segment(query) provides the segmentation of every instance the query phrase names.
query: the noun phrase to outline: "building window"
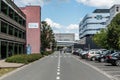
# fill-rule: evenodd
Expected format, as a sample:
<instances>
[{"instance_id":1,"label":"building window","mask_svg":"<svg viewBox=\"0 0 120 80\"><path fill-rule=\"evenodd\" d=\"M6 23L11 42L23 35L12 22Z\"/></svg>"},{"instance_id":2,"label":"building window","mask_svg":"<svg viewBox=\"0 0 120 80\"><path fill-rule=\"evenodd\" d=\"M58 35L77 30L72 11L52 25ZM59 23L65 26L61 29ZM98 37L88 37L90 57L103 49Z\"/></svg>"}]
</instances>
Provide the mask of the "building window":
<instances>
[{"instance_id":1,"label":"building window","mask_svg":"<svg viewBox=\"0 0 120 80\"><path fill-rule=\"evenodd\" d=\"M23 32L23 39L26 39L26 34L27 33Z\"/></svg>"},{"instance_id":2,"label":"building window","mask_svg":"<svg viewBox=\"0 0 120 80\"><path fill-rule=\"evenodd\" d=\"M119 7L116 7L116 11L119 12Z\"/></svg>"},{"instance_id":3,"label":"building window","mask_svg":"<svg viewBox=\"0 0 120 80\"><path fill-rule=\"evenodd\" d=\"M19 30L15 29L15 37L18 37L18 31Z\"/></svg>"},{"instance_id":4,"label":"building window","mask_svg":"<svg viewBox=\"0 0 120 80\"><path fill-rule=\"evenodd\" d=\"M19 31L19 38L22 38L22 31Z\"/></svg>"},{"instance_id":5,"label":"building window","mask_svg":"<svg viewBox=\"0 0 120 80\"><path fill-rule=\"evenodd\" d=\"M7 33L7 24L3 22L1 22L1 32L6 33Z\"/></svg>"},{"instance_id":6,"label":"building window","mask_svg":"<svg viewBox=\"0 0 120 80\"><path fill-rule=\"evenodd\" d=\"M12 35L13 35L13 27L9 25L9 33L7 34Z\"/></svg>"},{"instance_id":7,"label":"building window","mask_svg":"<svg viewBox=\"0 0 120 80\"><path fill-rule=\"evenodd\" d=\"M1 5L1 10L4 14L8 15L8 5L6 5L2 0Z\"/></svg>"},{"instance_id":8,"label":"building window","mask_svg":"<svg viewBox=\"0 0 120 80\"><path fill-rule=\"evenodd\" d=\"M9 17L13 19L14 19L14 12L10 7L9 9Z\"/></svg>"},{"instance_id":9,"label":"building window","mask_svg":"<svg viewBox=\"0 0 120 80\"><path fill-rule=\"evenodd\" d=\"M101 20L103 18L102 15L98 15L95 17L97 20Z\"/></svg>"}]
</instances>

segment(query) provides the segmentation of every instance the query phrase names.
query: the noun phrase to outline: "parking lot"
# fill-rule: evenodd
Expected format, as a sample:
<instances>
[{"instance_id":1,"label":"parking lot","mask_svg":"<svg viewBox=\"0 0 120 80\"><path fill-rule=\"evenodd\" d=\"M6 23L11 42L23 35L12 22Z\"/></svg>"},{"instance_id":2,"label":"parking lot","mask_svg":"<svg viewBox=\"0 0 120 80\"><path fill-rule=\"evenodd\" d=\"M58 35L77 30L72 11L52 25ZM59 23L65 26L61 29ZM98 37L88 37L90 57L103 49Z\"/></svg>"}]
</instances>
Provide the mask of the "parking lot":
<instances>
[{"instance_id":1,"label":"parking lot","mask_svg":"<svg viewBox=\"0 0 120 80\"><path fill-rule=\"evenodd\" d=\"M85 62L93 66L94 66L103 71L111 76L115 77L116 79L120 80L120 66L112 66L111 64L107 63L103 63L95 61L85 60L87 59L81 59L80 57L80 60Z\"/></svg>"}]
</instances>

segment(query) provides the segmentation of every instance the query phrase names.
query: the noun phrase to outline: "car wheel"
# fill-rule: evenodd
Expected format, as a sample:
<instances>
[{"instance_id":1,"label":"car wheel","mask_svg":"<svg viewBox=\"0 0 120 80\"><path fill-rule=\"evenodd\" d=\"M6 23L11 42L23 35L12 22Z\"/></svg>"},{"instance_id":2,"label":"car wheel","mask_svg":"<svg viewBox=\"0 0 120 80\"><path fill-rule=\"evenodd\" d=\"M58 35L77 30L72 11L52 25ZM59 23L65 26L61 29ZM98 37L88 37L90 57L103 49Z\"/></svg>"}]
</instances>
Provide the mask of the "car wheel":
<instances>
[{"instance_id":1,"label":"car wheel","mask_svg":"<svg viewBox=\"0 0 120 80\"><path fill-rule=\"evenodd\" d=\"M115 62L116 66L120 66L120 60L118 60Z\"/></svg>"},{"instance_id":2,"label":"car wheel","mask_svg":"<svg viewBox=\"0 0 120 80\"><path fill-rule=\"evenodd\" d=\"M104 62L105 61L103 57L102 59L101 57L100 62Z\"/></svg>"},{"instance_id":3,"label":"car wheel","mask_svg":"<svg viewBox=\"0 0 120 80\"><path fill-rule=\"evenodd\" d=\"M91 60L94 61L95 61L95 57L92 57Z\"/></svg>"}]
</instances>

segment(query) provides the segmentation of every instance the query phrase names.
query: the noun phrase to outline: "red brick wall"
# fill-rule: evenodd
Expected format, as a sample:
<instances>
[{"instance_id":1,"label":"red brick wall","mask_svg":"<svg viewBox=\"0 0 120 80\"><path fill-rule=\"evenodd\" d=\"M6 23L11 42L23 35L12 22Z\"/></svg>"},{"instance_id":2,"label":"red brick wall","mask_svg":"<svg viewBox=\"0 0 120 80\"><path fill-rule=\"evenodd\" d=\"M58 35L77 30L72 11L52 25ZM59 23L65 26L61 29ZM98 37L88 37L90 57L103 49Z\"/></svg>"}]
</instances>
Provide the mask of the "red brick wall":
<instances>
[{"instance_id":1,"label":"red brick wall","mask_svg":"<svg viewBox=\"0 0 120 80\"><path fill-rule=\"evenodd\" d=\"M40 53L40 45L41 47L40 38L40 31L41 17L41 10L40 6L28 6L20 9L26 14L26 31L27 29L26 34L26 38L27 42L26 40L27 44L25 45L30 44L32 48L32 53ZM40 28L30 28L28 27L28 23L38 23L39 27Z\"/></svg>"}]
</instances>

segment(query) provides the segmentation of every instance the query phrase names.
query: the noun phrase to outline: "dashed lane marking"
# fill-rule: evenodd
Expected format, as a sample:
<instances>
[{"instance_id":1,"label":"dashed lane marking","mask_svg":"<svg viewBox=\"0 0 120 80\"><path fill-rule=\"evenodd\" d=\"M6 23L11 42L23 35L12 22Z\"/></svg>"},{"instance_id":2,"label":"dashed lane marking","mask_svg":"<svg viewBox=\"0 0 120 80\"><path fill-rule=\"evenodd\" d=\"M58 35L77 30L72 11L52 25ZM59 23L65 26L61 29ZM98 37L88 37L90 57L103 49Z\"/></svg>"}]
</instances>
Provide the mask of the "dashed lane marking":
<instances>
[{"instance_id":1,"label":"dashed lane marking","mask_svg":"<svg viewBox=\"0 0 120 80\"><path fill-rule=\"evenodd\" d=\"M57 72L57 75L60 75L60 72Z\"/></svg>"},{"instance_id":2,"label":"dashed lane marking","mask_svg":"<svg viewBox=\"0 0 120 80\"><path fill-rule=\"evenodd\" d=\"M56 79L59 80L60 78L61 77L57 76Z\"/></svg>"}]
</instances>

